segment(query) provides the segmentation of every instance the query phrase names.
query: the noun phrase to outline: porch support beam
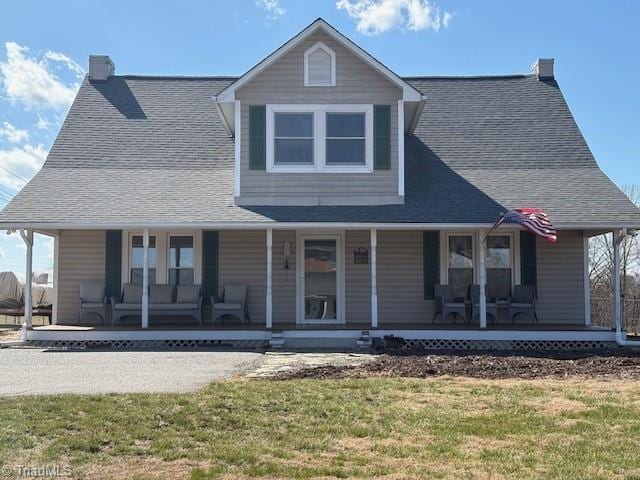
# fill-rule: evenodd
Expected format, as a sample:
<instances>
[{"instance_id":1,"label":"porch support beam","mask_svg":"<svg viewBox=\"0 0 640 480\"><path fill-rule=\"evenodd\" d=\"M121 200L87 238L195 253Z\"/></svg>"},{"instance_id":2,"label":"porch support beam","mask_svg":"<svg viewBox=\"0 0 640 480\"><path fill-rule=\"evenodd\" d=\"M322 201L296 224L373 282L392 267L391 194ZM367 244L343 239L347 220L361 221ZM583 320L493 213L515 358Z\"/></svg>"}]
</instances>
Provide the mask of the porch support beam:
<instances>
[{"instance_id":1,"label":"porch support beam","mask_svg":"<svg viewBox=\"0 0 640 480\"><path fill-rule=\"evenodd\" d=\"M24 297L24 328L28 329L32 329L32 314L33 310L32 293L33 263L33 238L34 240L33 230L29 229L27 230L20 230L20 234L26 246L26 265L25 274Z\"/></svg>"},{"instance_id":2,"label":"porch support beam","mask_svg":"<svg viewBox=\"0 0 640 480\"><path fill-rule=\"evenodd\" d=\"M486 295L486 266L485 261L486 239L486 231L482 230L480 232L480 237L478 257L478 265L479 273L478 271L479 295L479 303L480 313L479 311L480 328L486 328L487 324Z\"/></svg>"},{"instance_id":3,"label":"porch support beam","mask_svg":"<svg viewBox=\"0 0 640 480\"><path fill-rule=\"evenodd\" d=\"M377 230L373 227L370 232L370 238L371 246L370 244L371 256L371 328L378 328L378 306L377 283Z\"/></svg>"},{"instance_id":4,"label":"porch support beam","mask_svg":"<svg viewBox=\"0 0 640 480\"><path fill-rule=\"evenodd\" d=\"M148 328L149 322L149 259L148 255L149 241L149 229L145 228L143 231L143 284L141 322L141 327L144 329Z\"/></svg>"},{"instance_id":5,"label":"porch support beam","mask_svg":"<svg viewBox=\"0 0 640 480\"><path fill-rule=\"evenodd\" d=\"M266 232L267 261L266 295L266 317L265 321L267 329L271 329L273 324L272 311L272 267L273 263L272 259L273 251L273 231L270 227Z\"/></svg>"}]
</instances>

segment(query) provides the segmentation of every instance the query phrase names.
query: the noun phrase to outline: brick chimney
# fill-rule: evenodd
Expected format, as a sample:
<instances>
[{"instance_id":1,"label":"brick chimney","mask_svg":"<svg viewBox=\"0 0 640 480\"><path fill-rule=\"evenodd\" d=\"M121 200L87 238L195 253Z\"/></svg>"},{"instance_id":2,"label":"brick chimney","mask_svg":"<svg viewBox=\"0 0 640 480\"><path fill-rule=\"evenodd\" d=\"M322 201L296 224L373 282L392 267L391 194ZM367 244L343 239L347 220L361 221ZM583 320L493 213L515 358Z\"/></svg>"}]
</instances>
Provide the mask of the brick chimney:
<instances>
[{"instance_id":1,"label":"brick chimney","mask_svg":"<svg viewBox=\"0 0 640 480\"><path fill-rule=\"evenodd\" d=\"M554 58L541 58L536 61L532 67L532 73L537 75L538 80L554 80Z\"/></svg>"},{"instance_id":2,"label":"brick chimney","mask_svg":"<svg viewBox=\"0 0 640 480\"><path fill-rule=\"evenodd\" d=\"M89 55L89 79L93 81L105 81L115 74L115 65L108 55Z\"/></svg>"}]
</instances>

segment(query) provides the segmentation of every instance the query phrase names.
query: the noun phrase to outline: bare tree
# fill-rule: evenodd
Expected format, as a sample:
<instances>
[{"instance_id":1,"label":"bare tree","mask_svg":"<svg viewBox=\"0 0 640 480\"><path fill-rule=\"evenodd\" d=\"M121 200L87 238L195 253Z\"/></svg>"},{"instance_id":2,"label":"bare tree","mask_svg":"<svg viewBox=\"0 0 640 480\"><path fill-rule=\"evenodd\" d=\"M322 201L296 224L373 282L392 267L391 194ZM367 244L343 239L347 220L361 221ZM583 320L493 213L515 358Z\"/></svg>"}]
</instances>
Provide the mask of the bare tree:
<instances>
[{"instance_id":1,"label":"bare tree","mask_svg":"<svg viewBox=\"0 0 640 480\"><path fill-rule=\"evenodd\" d=\"M589 271L591 295L592 323L611 327L613 272L613 237L611 233L591 237L589 244ZM640 331L640 236L635 232L628 232L631 234L625 238L621 245L621 267L622 271L621 290L624 299L623 307L625 326L628 330ZM640 184L622 186L622 190L634 204L640 206Z\"/></svg>"}]
</instances>

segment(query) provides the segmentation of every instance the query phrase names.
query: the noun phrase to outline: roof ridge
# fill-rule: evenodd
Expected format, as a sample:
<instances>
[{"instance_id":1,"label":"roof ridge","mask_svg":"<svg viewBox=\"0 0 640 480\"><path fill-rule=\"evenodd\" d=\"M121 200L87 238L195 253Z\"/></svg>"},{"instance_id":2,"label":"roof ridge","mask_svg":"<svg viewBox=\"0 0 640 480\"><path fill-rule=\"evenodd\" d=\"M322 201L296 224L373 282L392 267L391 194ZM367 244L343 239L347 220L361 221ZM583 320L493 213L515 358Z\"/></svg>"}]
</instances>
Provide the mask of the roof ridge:
<instances>
[{"instance_id":1,"label":"roof ridge","mask_svg":"<svg viewBox=\"0 0 640 480\"><path fill-rule=\"evenodd\" d=\"M123 75L115 75L110 78L140 79L149 79L172 80L227 80L231 81L236 79L240 77L235 76L231 76L201 75L148 75L128 74Z\"/></svg>"},{"instance_id":2,"label":"roof ridge","mask_svg":"<svg viewBox=\"0 0 640 480\"><path fill-rule=\"evenodd\" d=\"M534 77L536 75L530 74L485 74L481 75L419 75L399 76L402 80L462 80L485 79L514 79ZM140 74L126 74L122 75L115 75L111 78L137 79L180 80L223 80L232 81L237 80L241 76L225 75L182 75L170 74L166 75L152 74L148 75Z\"/></svg>"},{"instance_id":3,"label":"roof ridge","mask_svg":"<svg viewBox=\"0 0 640 480\"><path fill-rule=\"evenodd\" d=\"M433 79L452 80L495 79L512 79L533 77L533 74L484 74L482 75L446 75L402 76L403 80L414 80Z\"/></svg>"}]
</instances>

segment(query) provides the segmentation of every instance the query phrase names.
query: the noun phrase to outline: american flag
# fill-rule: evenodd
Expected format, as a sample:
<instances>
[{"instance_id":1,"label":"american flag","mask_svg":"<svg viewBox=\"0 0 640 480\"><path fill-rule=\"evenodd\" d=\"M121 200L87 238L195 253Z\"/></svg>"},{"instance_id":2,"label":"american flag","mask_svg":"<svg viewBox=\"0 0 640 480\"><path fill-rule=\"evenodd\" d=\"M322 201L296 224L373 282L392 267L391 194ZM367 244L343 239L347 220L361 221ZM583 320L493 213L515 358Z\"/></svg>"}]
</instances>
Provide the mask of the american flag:
<instances>
[{"instance_id":1,"label":"american flag","mask_svg":"<svg viewBox=\"0 0 640 480\"><path fill-rule=\"evenodd\" d=\"M555 229L549 220L547 215L543 210L532 208L521 208L511 210L501 215L490 230L493 230L505 222L519 224L534 234L543 238L552 243L557 242L557 237Z\"/></svg>"}]
</instances>

